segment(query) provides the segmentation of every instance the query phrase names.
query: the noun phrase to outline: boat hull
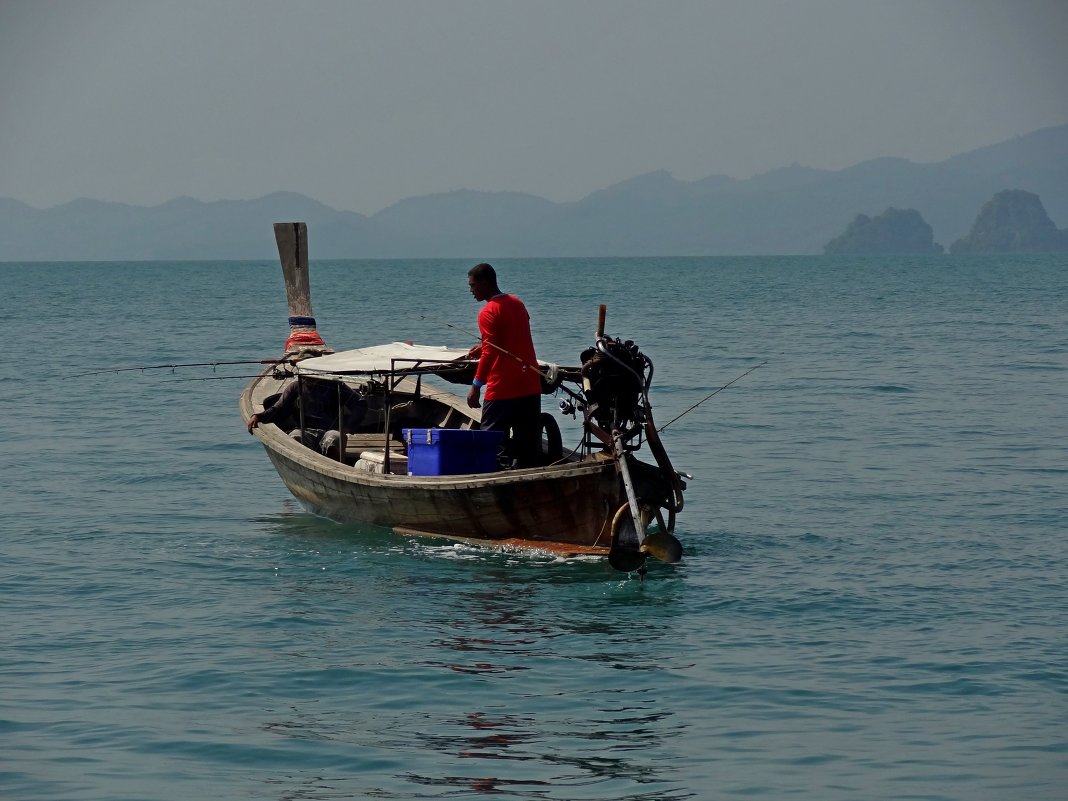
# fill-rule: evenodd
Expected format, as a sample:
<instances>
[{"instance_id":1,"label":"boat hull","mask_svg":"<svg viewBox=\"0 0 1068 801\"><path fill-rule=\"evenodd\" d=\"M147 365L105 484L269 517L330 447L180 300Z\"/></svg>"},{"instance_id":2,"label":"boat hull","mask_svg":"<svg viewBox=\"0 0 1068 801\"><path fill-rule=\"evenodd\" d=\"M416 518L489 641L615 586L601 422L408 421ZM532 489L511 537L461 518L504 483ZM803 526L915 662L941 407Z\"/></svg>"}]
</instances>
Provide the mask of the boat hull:
<instances>
[{"instance_id":1,"label":"boat hull","mask_svg":"<svg viewBox=\"0 0 1068 801\"><path fill-rule=\"evenodd\" d=\"M540 548L565 553L607 553L610 546L612 516L625 499L614 461L599 457L544 467L457 476L410 476L371 472L329 458L300 444L274 425L261 425L254 430L282 481L303 506L311 512L342 523L359 523L385 527L407 534L427 535L465 541L500 543ZM256 382L245 391L240 405L247 422L259 397L277 386L255 388Z\"/></svg>"},{"instance_id":2,"label":"boat hull","mask_svg":"<svg viewBox=\"0 0 1068 801\"><path fill-rule=\"evenodd\" d=\"M612 462L595 462L464 476L417 477L370 474L314 454L294 453L301 446L288 447L289 443L272 443L265 437L264 446L273 465L290 492L310 511L339 522L372 524L413 533L460 539L519 543L573 545L608 551L611 518L620 501L619 482Z\"/></svg>"}]
</instances>

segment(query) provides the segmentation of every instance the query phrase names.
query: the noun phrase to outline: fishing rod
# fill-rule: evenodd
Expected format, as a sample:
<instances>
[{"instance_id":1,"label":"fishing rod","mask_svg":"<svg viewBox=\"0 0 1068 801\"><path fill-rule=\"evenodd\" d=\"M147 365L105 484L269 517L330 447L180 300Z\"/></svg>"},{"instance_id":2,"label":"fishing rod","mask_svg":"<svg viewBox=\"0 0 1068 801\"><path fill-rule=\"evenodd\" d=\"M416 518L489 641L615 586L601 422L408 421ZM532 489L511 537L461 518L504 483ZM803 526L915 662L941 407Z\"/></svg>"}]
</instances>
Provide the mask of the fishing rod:
<instances>
[{"instance_id":1,"label":"fishing rod","mask_svg":"<svg viewBox=\"0 0 1068 801\"><path fill-rule=\"evenodd\" d=\"M757 369L768 363L767 359L744 372L733 380L722 386L681 413L664 425L657 429L658 433L662 432L669 426L685 415L692 411L715 395L743 378Z\"/></svg>"},{"instance_id":2,"label":"fishing rod","mask_svg":"<svg viewBox=\"0 0 1068 801\"><path fill-rule=\"evenodd\" d=\"M515 360L525 367L534 370L542 379L551 384L552 380L536 366L529 364L523 359L491 341L483 340L481 336L472 333L447 322L424 315L419 315L421 319L448 327L470 338L478 340L484 345L488 345L505 355Z\"/></svg>"},{"instance_id":3,"label":"fishing rod","mask_svg":"<svg viewBox=\"0 0 1068 801\"><path fill-rule=\"evenodd\" d=\"M293 359L263 359L259 360L223 361L198 363L186 363L164 364L97 370L69 376L73 378L132 371L140 371L160 369L173 369L181 367L200 367L209 366L214 369L219 366L258 364L273 364L294 363Z\"/></svg>"},{"instance_id":4,"label":"fishing rod","mask_svg":"<svg viewBox=\"0 0 1068 801\"><path fill-rule=\"evenodd\" d=\"M420 319L445 326L469 337L480 341L482 345L488 345L505 355L520 363L525 368L533 370L549 387L563 392L579 402L583 400L582 396L562 384L558 377L544 372L536 366L529 364L523 359L491 341L483 341L480 336L445 321L425 315L419 315ZM548 372L553 373L556 365Z\"/></svg>"},{"instance_id":5,"label":"fishing rod","mask_svg":"<svg viewBox=\"0 0 1068 801\"><path fill-rule=\"evenodd\" d=\"M258 378L262 374L252 374L250 375L240 375L214 376L190 378L177 379L161 382L164 383L180 383L196 381L211 381L237 379ZM293 374L280 373L279 375L283 377L288 376Z\"/></svg>"}]
</instances>

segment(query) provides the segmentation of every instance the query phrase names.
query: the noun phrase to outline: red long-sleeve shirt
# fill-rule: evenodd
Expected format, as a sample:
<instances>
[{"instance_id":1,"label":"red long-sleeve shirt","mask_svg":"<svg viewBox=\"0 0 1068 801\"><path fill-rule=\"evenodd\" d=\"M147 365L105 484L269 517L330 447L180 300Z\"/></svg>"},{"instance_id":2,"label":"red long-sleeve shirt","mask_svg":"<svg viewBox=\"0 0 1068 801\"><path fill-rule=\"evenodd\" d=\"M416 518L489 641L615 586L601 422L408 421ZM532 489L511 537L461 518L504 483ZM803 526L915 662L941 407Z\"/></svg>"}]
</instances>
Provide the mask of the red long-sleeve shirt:
<instances>
[{"instance_id":1,"label":"red long-sleeve shirt","mask_svg":"<svg viewBox=\"0 0 1068 801\"><path fill-rule=\"evenodd\" d=\"M514 295L501 293L488 300L477 318L483 345L475 378L476 382L485 383L485 400L502 400L539 394L541 390L540 378L537 371L537 361L530 331L529 316L523 302ZM492 345L497 346L513 355L508 355Z\"/></svg>"}]
</instances>

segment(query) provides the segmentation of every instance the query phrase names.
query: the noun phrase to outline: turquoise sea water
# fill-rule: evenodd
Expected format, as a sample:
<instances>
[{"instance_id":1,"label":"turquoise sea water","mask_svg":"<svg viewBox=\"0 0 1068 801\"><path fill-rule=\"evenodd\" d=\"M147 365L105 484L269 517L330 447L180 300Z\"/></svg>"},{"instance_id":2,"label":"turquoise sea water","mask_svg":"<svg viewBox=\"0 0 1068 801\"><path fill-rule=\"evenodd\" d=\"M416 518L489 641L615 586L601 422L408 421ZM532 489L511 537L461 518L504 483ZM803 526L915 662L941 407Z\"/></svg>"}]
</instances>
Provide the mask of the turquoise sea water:
<instances>
[{"instance_id":1,"label":"turquoise sea water","mask_svg":"<svg viewBox=\"0 0 1068 801\"><path fill-rule=\"evenodd\" d=\"M0 264L0 296L7 333L0 429L0 798L95 801L202 799L767 799L1065 799L1068 783L1068 257L861 259L791 258L500 261L501 287L520 294L531 309L540 356L572 363L594 334L597 303L608 303L608 332L635 339L656 363L652 403L662 423L756 363L769 363L669 427L664 439L677 467L694 474L678 527L687 555L678 567L654 565L644 586L595 560L567 560L413 540L317 519L298 508L237 416L241 379L243 367L166 370L71 378L91 368L275 357L288 333L280 270L275 263ZM465 286L467 261L313 262L313 296L321 334L337 348L408 339L464 346L477 312Z\"/></svg>"}]
</instances>

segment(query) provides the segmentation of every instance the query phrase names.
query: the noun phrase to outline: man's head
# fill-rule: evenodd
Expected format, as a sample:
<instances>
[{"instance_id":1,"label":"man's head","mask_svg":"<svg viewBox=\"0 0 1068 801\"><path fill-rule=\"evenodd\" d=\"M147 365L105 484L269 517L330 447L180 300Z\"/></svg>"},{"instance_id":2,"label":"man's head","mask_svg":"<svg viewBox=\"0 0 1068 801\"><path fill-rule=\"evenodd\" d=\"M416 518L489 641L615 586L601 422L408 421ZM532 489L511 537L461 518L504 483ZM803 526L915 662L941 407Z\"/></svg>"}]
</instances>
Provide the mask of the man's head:
<instances>
[{"instance_id":1,"label":"man's head","mask_svg":"<svg viewBox=\"0 0 1068 801\"><path fill-rule=\"evenodd\" d=\"M468 286L475 299L479 301L487 300L499 293L496 274L494 269L489 263L480 263L471 268L468 273Z\"/></svg>"}]
</instances>

